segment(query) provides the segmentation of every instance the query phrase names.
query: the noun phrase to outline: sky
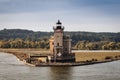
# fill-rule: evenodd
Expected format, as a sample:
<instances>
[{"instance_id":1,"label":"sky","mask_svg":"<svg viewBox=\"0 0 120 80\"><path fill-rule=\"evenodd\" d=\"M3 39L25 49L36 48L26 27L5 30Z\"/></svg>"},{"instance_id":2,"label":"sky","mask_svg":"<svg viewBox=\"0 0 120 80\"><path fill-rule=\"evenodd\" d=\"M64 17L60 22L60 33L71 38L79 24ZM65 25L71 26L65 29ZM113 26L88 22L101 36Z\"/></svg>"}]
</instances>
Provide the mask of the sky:
<instances>
[{"instance_id":1,"label":"sky","mask_svg":"<svg viewBox=\"0 0 120 80\"><path fill-rule=\"evenodd\" d=\"M98 32L120 32L120 0L0 0L0 30L5 29L3 28L10 29L26 29L36 31L53 31L53 26L55 26L57 21L60 20L65 28L65 31L79 31Z\"/></svg>"}]
</instances>

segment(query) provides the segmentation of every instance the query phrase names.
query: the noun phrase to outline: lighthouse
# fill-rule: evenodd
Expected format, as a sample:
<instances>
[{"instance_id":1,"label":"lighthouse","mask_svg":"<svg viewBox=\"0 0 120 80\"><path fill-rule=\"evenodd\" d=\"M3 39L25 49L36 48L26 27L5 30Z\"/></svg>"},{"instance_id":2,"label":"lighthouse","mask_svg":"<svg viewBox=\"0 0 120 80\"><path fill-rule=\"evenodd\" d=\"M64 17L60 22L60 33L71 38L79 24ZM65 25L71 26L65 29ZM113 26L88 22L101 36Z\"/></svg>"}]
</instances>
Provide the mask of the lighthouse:
<instances>
[{"instance_id":1,"label":"lighthouse","mask_svg":"<svg viewBox=\"0 0 120 80\"><path fill-rule=\"evenodd\" d=\"M64 32L64 26L62 26L62 24L59 19L56 24L57 25L53 27L54 33L53 37L52 35L51 37L49 41L50 41L50 51L53 56L53 61L58 62L69 62L74 61L74 56L72 52L71 51L71 41L73 40L71 40L69 35L65 35Z\"/></svg>"}]
</instances>

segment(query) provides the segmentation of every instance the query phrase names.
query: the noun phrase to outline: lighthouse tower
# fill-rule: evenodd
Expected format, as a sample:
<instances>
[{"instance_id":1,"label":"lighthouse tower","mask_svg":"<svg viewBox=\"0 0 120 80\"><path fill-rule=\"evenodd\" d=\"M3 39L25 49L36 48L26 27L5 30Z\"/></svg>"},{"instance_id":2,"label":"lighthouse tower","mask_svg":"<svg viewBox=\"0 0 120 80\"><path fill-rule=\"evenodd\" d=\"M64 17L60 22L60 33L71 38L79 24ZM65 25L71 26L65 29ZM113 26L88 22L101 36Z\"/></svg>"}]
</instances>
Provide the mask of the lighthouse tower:
<instances>
[{"instance_id":1,"label":"lighthouse tower","mask_svg":"<svg viewBox=\"0 0 120 80\"><path fill-rule=\"evenodd\" d=\"M58 55L59 56L61 56L63 53L63 33L64 27L63 27L61 22L58 20L57 24L56 22L56 27L53 27L54 33L54 53Z\"/></svg>"},{"instance_id":2,"label":"lighthouse tower","mask_svg":"<svg viewBox=\"0 0 120 80\"><path fill-rule=\"evenodd\" d=\"M74 60L74 56L71 52L71 43L72 39L71 41L70 36L64 35L64 27L63 27L61 22L58 20L58 22L57 22L55 27L53 27L54 32L54 36L51 36L50 41L49 39L50 43L50 50L52 55L53 53L53 57L54 61L63 62L75 61Z\"/></svg>"}]
</instances>

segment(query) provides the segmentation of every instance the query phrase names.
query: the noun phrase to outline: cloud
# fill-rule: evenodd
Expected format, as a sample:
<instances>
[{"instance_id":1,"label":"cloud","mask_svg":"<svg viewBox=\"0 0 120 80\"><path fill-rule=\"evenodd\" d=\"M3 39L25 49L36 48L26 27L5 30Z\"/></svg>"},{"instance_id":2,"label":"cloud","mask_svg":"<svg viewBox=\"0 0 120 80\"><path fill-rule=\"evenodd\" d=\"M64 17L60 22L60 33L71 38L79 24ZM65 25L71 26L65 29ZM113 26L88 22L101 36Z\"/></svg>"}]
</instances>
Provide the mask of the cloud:
<instances>
[{"instance_id":1,"label":"cloud","mask_svg":"<svg viewBox=\"0 0 120 80\"><path fill-rule=\"evenodd\" d=\"M27 29L48 31L52 29L52 27L57 20L60 19L63 23L65 26L67 30L78 30L97 31L102 31L102 29L104 29L103 31L119 31L120 21L120 1L118 0L0 0L0 29L7 28L25 28ZM114 27L116 29L113 29L113 25ZM110 28L107 28L108 27Z\"/></svg>"},{"instance_id":2,"label":"cloud","mask_svg":"<svg viewBox=\"0 0 120 80\"><path fill-rule=\"evenodd\" d=\"M63 3L63 0L58 0L60 1L56 0L58 1L54 0L49 1L51 0L33 0L35 1L31 0L10 0L8 1L4 1L4 3L0 3L0 13L12 13L19 12L17 13L26 12L36 12L49 11L53 11L57 10L68 9L70 7L68 1L64 1Z\"/></svg>"}]
</instances>

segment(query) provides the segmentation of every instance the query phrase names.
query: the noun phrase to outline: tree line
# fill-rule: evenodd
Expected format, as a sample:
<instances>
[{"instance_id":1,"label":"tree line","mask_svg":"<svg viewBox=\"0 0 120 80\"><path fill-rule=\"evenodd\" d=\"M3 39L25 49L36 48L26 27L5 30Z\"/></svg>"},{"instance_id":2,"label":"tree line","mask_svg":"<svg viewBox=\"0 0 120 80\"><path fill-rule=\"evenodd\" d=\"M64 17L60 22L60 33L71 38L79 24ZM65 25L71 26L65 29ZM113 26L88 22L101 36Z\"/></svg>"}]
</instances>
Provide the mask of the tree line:
<instances>
[{"instance_id":1,"label":"tree line","mask_svg":"<svg viewBox=\"0 0 120 80\"><path fill-rule=\"evenodd\" d=\"M49 49L49 41L46 39L45 39L38 41L22 40L24 39L17 38L17 39L4 40L0 40L0 48L38 48L45 49Z\"/></svg>"},{"instance_id":2,"label":"tree line","mask_svg":"<svg viewBox=\"0 0 120 80\"><path fill-rule=\"evenodd\" d=\"M39 41L33 41L27 40L23 40L19 38L15 39L11 39L7 41L5 40L0 40L0 48L38 48L45 49L49 49L49 40L47 39L43 39ZM77 44L73 45L72 44L72 49L83 50L120 50L120 42L116 42L106 41L95 42L83 41L79 41Z\"/></svg>"},{"instance_id":3,"label":"tree line","mask_svg":"<svg viewBox=\"0 0 120 80\"><path fill-rule=\"evenodd\" d=\"M120 50L120 42L116 42L106 41L94 42L84 41L80 41L72 48L80 50Z\"/></svg>"}]
</instances>

